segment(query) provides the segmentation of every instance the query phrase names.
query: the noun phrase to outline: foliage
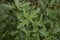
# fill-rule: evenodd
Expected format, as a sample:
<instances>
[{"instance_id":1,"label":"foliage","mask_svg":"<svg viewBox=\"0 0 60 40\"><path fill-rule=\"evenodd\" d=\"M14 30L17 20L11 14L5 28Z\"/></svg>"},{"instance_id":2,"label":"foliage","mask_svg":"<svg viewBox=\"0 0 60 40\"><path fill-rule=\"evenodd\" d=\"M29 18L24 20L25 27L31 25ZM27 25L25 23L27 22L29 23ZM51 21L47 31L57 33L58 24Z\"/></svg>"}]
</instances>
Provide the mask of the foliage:
<instances>
[{"instance_id":1,"label":"foliage","mask_svg":"<svg viewBox=\"0 0 60 40\"><path fill-rule=\"evenodd\" d=\"M60 0L1 0L0 3L0 40L60 40Z\"/></svg>"}]
</instances>

